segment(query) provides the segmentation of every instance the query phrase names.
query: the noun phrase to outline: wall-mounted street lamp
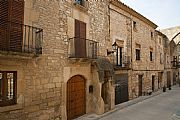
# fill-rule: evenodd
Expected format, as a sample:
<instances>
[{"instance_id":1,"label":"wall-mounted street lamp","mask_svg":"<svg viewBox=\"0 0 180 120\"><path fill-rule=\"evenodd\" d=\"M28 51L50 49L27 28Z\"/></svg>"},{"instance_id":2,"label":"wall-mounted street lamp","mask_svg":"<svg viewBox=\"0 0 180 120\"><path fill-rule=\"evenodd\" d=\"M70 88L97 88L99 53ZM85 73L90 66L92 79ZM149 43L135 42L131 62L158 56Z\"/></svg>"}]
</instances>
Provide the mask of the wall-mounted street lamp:
<instances>
[{"instance_id":1,"label":"wall-mounted street lamp","mask_svg":"<svg viewBox=\"0 0 180 120\"><path fill-rule=\"evenodd\" d=\"M109 55L117 51L118 46L116 42L114 42L112 46L112 49L114 50L111 51L107 49L107 55Z\"/></svg>"}]
</instances>

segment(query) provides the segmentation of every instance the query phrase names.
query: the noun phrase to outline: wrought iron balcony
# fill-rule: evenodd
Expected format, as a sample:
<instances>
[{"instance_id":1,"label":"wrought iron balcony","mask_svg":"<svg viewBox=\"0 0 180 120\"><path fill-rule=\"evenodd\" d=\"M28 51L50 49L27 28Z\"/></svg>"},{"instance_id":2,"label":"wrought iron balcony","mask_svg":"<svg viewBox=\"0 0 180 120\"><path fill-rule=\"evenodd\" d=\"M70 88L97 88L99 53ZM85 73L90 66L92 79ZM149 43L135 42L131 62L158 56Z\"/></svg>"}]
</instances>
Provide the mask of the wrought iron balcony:
<instances>
[{"instance_id":1,"label":"wrought iron balcony","mask_svg":"<svg viewBox=\"0 0 180 120\"><path fill-rule=\"evenodd\" d=\"M98 42L91 40L83 38L73 37L75 38L70 38L69 41L69 50L68 48L69 52L68 50L69 54L69 58L89 58L93 59L97 58L98 54Z\"/></svg>"},{"instance_id":2,"label":"wrought iron balcony","mask_svg":"<svg viewBox=\"0 0 180 120\"><path fill-rule=\"evenodd\" d=\"M131 64L130 60L130 56L125 55L125 53L122 53L122 57L118 56L118 58L116 54L116 60L114 66L115 69L130 69L130 62Z\"/></svg>"},{"instance_id":3,"label":"wrought iron balcony","mask_svg":"<svg viewBox=\"0 0 180 120\"><path fill-rule=\"evenodd\" d=\"M42 54L42 47L43 33L43 29L38 28L27 25L17 23L8 21L5 21L1 20L0 23L0 51L21 53L36 54L34 55Z\"/></svg>"}]
</instances>

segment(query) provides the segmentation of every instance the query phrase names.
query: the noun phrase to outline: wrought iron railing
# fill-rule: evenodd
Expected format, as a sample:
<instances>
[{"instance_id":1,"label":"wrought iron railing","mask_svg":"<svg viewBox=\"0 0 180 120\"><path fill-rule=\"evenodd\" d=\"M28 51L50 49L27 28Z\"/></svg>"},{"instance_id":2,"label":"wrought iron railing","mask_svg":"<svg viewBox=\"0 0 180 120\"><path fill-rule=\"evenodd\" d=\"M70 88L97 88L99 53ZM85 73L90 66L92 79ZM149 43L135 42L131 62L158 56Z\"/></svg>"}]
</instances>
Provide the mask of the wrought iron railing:
<instances>
[{"instance_id":1,"label":"wrought iron railing","mask_svg":"<svg viewBox=\"0 0 180 120\"><path fill-rule=\"evenodd\" d=\"M31 26L17 23L8 21L0 21L0 51L20 52L23 53L41 54L42 54L42 49L43 33L43 29L38 28Z\"/></svg>"},{"instance_id":2,"label":"wrought iron railing","mask_svg":"<svg viewBox=\"0 0 180 120\"><path fill-rule=\"evenodd\" d=\"M115 68L130 68L130 63L131 63L130 58L131 57L125 54L127 53L122 52L120 57L120 53L118 56L116 52L115 51L115 57L114 61L115 59L114 64Z\"/></svg>"},{"instance_id":3,"label":"wrought iron railing","mask_svg":"<svg viewBox=\"0 0 180 120\"><path fill-rule=\"evenodd\" d=\"M124 55L123 58L123 67L125 67L129 68L130 66L130 56Z\"/></svg>"},{"instance_id":4,"label":"wrought iron railing","mask_svg":"<svg viewBox=\"0 0 180 120\"><path fill-rule=\"evenodd\" d=\"M75 38L70 38L69 41L69 45L68 50L69 58L90 58L94 59L97 58L98 54L98 42L91 40L83 38L73 37Z\"/></svg>"}]
</instances>

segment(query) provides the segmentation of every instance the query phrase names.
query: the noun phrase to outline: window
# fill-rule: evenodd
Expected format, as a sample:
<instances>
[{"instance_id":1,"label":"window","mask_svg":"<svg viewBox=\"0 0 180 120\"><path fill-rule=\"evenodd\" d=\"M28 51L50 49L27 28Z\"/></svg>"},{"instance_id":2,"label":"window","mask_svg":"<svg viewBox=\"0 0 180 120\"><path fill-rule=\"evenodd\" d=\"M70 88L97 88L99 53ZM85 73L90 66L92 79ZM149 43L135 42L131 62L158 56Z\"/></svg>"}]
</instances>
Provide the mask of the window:
<instances>
[{"instance_id":1,"label":"window","mask_svg":"<svg viewBox=\"0 0 180 120\"><path fill-rule=\"evenodd\" d=\"M136 49L136 60L140 60L140 50L138 49Z\"/></svg>"},{"instance_id":2,"label":"window","mask_svg":"<svg viewBox=\"0 0 180 120\"><path fill-rule=\"evenodd\" d=\"M1 107L4 106L16 104L16 92L17 94L16 90L17 86L16 88L17 76L17 72L13 71L15 72L9 72L1 71L0 74L0 105Z\"/></svg>"},{"instance_id":3,"label":"window","mask_svg":"<svg viewBox=\"0 0 180 120\"><path fill-rule=\"evenodd\" d=\"M150 51L150 61L153 61L153 53L154 52Z\"/></svg>"},{"instance_id":4,"label":"window","mask_svg":"<svg viewBox=\"0 0 180 120\"><path fill-rule=\"evenodd\" d=\"M134 20L133 23L133 30L135 30L136 32L137 28L137 24Z\"/></svg>"},{"instance_id":5,"label":"window","mask_svg":"<svg viewBox=\"0 0 180 120\"><path fill-rule=\"evenodd\" d=\"M163 55L164 54L160 53L160 64L163 64Z\"/></svg>"},{"instance_id":6,"label":"window","mask_svg":"<svg viewBox=\"0 0 180 120\"><path fill-rule=\"evenodd\" d=\"M0 38L0 49L3 50L13 51L17 52L21 52L22 50L23 33L23 29L25 29L20 25L24 23L24 0L1 0L0 3L0 29L1 33Z\"/></svg>"},{"instance_id":7,"label":"window","mask_svg":"<svg viewBox=\"0 0 180 120\"><path fill-rule=\"evenodd\" d=\"M154 38L153 32L151 32L151 39L153 39L153 36Z\"/></svg>"},{"instance_id":8,"label":"window","mask_svg":"<svg viewBox=\"0 0 180 120\"><path fill-rule=\"evenodd\" d=\"M159 44L161 44L161 38L159 38Z\"/></svg>"},{"instance_id":9,"label":"window","mask_svg":"<svg viewBox=\"0 0 180 120\"><path fill-rule=\"evenodd\" d=\"M173 62L172 60L173 66L174 67L176 67L177 63L177 56L173 56Z\"/></svg>"},{"instance_id":10,"label":"window","mask_svg":"<svg viewBox=\"0 0 180 120\"><path fill-rule=\"evenodd\" d=\"M169 63L169 56L167 56L167 63Z\"/></svg>"},{"instance_id":11,"label":"window","mask_svg":"<svg viewBox=\"0 0 180 120\"><path fill-rule=\"evenodd\" d=\"M117 49L116 56L116 65L118 66L122 66L122 47L118 47Z\"/></svg>"},{"instance_id":12,"label":"window","mask_svg":"<svg viewBox=\"0 0 180 120\"><path fill-rule=\"evenodd\" d=\"M84 5L84 1L82 0L75 0L75 3L83 6Z\"/></svg>"}]
</instances>

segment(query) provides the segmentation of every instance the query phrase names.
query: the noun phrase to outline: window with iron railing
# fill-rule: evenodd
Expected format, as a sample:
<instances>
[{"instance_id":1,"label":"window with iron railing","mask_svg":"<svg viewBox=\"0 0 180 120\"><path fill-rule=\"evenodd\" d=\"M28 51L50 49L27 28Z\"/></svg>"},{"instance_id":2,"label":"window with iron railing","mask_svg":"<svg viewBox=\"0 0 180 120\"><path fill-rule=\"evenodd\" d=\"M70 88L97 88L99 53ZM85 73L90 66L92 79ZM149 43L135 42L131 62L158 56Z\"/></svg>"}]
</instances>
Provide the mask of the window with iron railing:
<instances>
[{"instance_id":1,"label":"window with iron railing","mask_svg":"<svg viewBox=\"0 0 180 120\"><path fill-rule=\"evenodd\" d=\"M15 71L0 71L0 107L2 106L6 106L16 104L17 88L17 72Z\"/></svg>"},{"instance_id":2,"label":"window with iron railing","mask_svg":"<svg viewBox=\"0 0 180 120\"><path fill-rule=\"evenodd\" d=\"M4 23L3 25L0 25L1 28L0 29L2 33L2 35L0 37L0 51L7 51L23 53L41 54L42 54L42 47L43 35L43 31L42 29L27 25L25 25L9 21L0 21ZM18 32L14 31L8 31L12 29L15 30L14 27L15 27Z\"/></svg>"},{"instance_id":3,"label":"window with iron railing","mask_svg":"<svg viewBox=\"0 0 180 120\"><path fill-rule=\"evenodd\" d=\"M122 47L118 47L116 52L115 53L115 59L116 57L115 62L116 68L123 67L127 67L128 68L130 64L130 56L126 56L128 55L124 52L123 51L122 53L123 49Z\"/></svg>"},{"instance_id":4,"label":"window with iron railing","mask_svg":"<svg viewBox=\"0 0 180 120\"><path fill-rule=\"evenodd\" d=\"M75 38L70 38L69 41L69 45L68 50L69 58L93 58L93 59L97 58L98 54L98 42L91 40L83 38L73 37Z\"/></svg>"},{"instance_id":5,"label":"window with iron railing","mask_svg":"<svg viewBox=\"0 0 180 120\"><path fill-rule=\"evenodd\" d=\"M30 53L41 54L42 52L42 47L43 31L42 29L26 25L22 24L24 23L24 7L25 3L24 0L1 0L0 3L0 51L9 51L13 52Z\"/></svg>"}]
</instances>

